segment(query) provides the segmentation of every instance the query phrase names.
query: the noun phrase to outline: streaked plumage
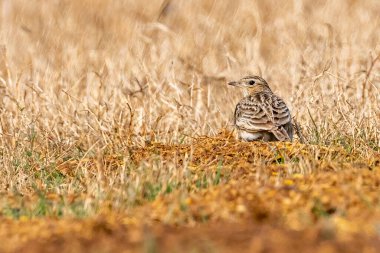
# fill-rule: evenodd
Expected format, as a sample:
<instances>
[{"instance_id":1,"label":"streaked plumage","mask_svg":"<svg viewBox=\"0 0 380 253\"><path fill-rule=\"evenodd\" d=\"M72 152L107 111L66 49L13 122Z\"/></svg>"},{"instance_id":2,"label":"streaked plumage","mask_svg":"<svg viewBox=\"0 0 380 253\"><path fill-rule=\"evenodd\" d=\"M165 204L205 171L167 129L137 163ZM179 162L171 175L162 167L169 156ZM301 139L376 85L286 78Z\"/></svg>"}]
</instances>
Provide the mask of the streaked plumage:
<instances>
[{"instance_id":1,"label":"streaked plumage","mask_svg":"<svg viewBox=\"0 0 380 253\"><path fill-rule=\"evenodd\" d=\"M247 76L236 82L230 82L229 85L247 88L249 92L249 95L243 98L236 106L234 117L234 123L239 132L239 137L246 141L262 140L265 141L292 141L293 135L293 130L290 111L284 101L273 93L265 80L257 76Z\"/></svg>"}]
</instances>

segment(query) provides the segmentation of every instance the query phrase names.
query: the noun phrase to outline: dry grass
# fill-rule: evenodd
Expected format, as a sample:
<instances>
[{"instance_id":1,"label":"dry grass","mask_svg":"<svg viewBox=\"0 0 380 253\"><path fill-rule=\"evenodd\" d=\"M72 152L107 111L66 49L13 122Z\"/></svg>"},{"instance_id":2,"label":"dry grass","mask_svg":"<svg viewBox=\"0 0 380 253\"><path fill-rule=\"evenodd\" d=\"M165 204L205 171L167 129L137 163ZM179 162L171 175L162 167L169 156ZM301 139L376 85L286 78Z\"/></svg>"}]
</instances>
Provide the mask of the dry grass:
<instances>
[{"instance_id":1,"label":"dry grass","mask_svg":"<svg viewBox=\"0 0 380 253\"><path fill-rule=\"evenodd\" d=\"M379 4L377 0L323 1L229 1L125 1L75 0L48 1L2 0L1 5L0 60L0 219L12 218L25 221L38 217L41 224L49 217L67 219L78 218L95 219L101 214L123 220L123 224L177 224L191 226L205 222L234 222L245 221L276 226L286 230L324 229L332 225L339 235L356 235L365 227L364 243L379 235L380 201L376 193L380 186L379 121L380 83ZM248 73L262 75L276 92L284 98L301 128L305 143L298 140L293 144L241 143L235 140L231 119L235 103L243 96L240 90L227 87L226 83ZM3 230L20 227L19 220L5 224ZM16 245L19 238L15 228L14 234L0 234L14 239Z\"/></svg>"}]
</instances>

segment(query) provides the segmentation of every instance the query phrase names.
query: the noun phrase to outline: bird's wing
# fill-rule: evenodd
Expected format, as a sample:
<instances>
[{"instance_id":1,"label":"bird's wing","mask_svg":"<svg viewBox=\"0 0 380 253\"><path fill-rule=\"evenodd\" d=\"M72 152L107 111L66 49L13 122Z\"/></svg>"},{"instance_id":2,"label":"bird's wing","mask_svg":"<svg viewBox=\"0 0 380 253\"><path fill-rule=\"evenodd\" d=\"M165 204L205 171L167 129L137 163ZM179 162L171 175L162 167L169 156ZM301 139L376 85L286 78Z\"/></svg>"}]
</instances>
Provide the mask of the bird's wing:
<instances>
[{"instance_id":1,"label":"bird's wing","mask_svg":"<svg viewBox=\"0 0 380 253\"><path fill-rule=\"evenodd\" d=\"M260 93L262 94L251 95L244 98L237 104L235 111L235 124L239 129L251 132L264 131L268 131L273 133L277 139L282 140L290 139L286 130L282 127L291 121L291 117L290 112L283 100L271 93Z\"/></svg>"}]
</instances>

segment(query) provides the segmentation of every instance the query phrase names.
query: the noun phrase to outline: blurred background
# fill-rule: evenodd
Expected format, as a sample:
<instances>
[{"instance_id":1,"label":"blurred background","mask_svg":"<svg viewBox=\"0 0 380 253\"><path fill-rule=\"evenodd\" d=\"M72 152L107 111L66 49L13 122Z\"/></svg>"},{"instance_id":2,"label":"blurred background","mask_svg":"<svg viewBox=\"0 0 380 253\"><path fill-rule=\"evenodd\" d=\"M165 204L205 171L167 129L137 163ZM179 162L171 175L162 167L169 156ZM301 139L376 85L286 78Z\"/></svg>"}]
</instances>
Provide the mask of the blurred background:
<instances>
[{"instance_id":1,"label":"blurred background","mask_svg":"<svg viewBox=\"0 0 380 253\"><path fill-rule=\"evenodd\" d=\"M330 131L350 136L363 127L377 127L377 121L372 121L378 114L380 64L375 64L379 51L380 4L378 0L296 1L251 1L247 0L221 1L210 0L172 1L85 0L81 1L67 0L46 1L38 0L1 0L0 102L3 120L2 132L14 137L20 129L39 129L52 139L80 140L83 136L88 144L118 129L134 128L138 136L174 141L181 135L215 134L221 128L230 128L235 103L242 97L242 90L228 88L225 83L251 73L260 75L266 79L275 92L281 95L289 105L310 141L317 141L312 129L318 125L327 142L339 138Z\"/></svg>"}]
</instances>

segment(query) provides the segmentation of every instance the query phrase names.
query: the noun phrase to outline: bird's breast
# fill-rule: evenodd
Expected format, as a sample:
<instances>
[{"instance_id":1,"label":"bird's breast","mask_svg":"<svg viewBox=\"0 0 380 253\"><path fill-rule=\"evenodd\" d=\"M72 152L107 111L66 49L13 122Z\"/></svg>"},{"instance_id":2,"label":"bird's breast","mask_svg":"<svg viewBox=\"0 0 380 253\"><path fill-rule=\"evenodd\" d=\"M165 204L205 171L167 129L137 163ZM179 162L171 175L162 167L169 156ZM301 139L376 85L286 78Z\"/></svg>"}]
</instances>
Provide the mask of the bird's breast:
<instances>
[{"instance_id":1,"label":"bird's breast","mask_svg":"<svg viewBox=\"0 0 380 253\"><path fill-rule=\"evenodd\" d=\"M252 133L244 131L240 131L240 138L246 141L252 141L256 140L261 139L263 135L261 135L263 134L258 132L256 133Z\"/></svg>"}]
</instances>

